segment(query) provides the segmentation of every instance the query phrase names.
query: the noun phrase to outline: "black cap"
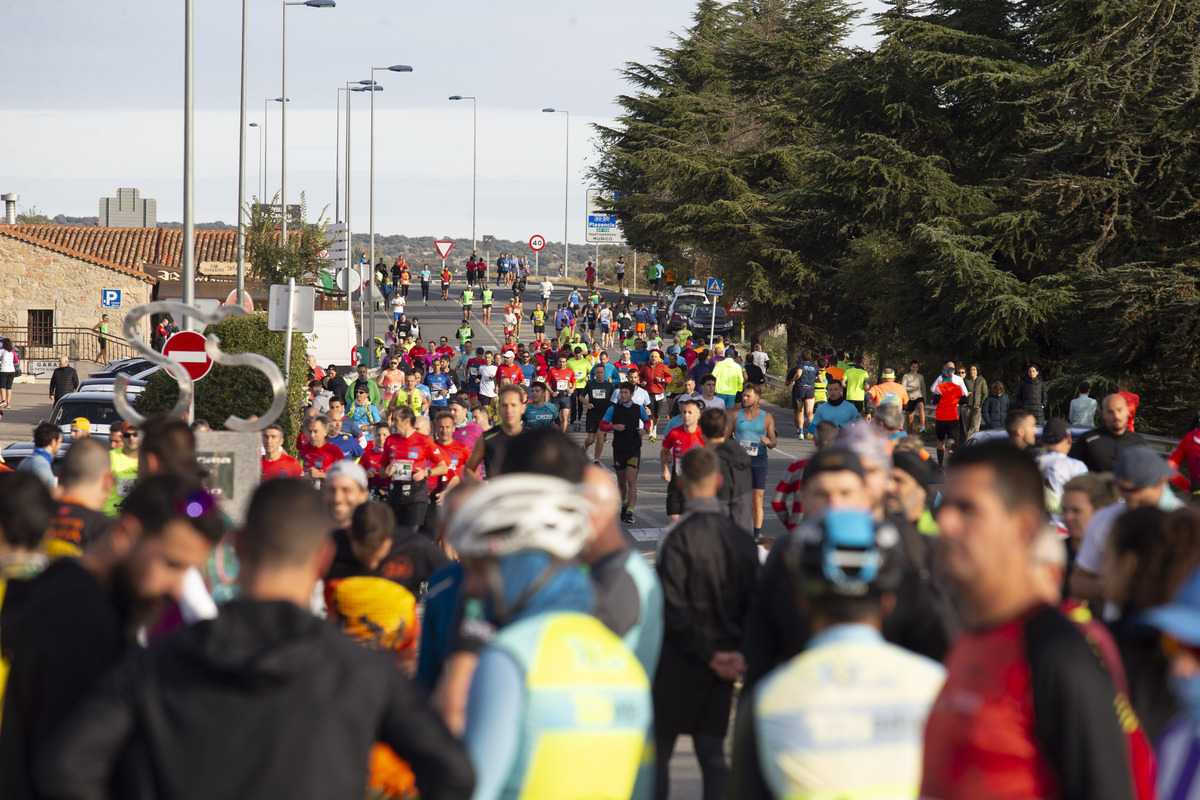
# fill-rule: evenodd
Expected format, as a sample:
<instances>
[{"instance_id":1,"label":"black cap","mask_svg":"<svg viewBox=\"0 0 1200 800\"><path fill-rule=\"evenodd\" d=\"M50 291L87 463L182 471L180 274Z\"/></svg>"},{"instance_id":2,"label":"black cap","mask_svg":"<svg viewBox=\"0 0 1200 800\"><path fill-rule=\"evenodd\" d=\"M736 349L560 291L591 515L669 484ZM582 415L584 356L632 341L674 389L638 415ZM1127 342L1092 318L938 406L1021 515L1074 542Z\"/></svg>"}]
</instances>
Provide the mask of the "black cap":
<instances>
[{"instance_id":1,"label":"black cap","mask_svg":"<svg viewBox=\"0 0 1200 800\"><path fill-rule=\"evenodd\" d=\"M483 347L479 347L475 350L476 355L483 355L485 351Z\"/></svg>"},{"instance_id":2,"label":"black cap","mask_svg":"<svg viewBox=\"0 0 1200 800\"><path fill-rule=\"evenodd\" d=\"M910 451L898 450L893 454L893 467L908 474L925 489L933 472L933 468L929 461Z\"/></svg>"},{"instance_id":3,"label":"black cap","mask_svg":"<svg viewBox=\"0 0 1200 800\"><path fill-rule=\"evenodd\" d=\"M1042 442L1045 444L1057 444L1065 441L1070 438L1070 429L1068 423L1064 420L1060 418L1052 418L1044 424L1042 434Z\"/></svg>"}]
</instances>

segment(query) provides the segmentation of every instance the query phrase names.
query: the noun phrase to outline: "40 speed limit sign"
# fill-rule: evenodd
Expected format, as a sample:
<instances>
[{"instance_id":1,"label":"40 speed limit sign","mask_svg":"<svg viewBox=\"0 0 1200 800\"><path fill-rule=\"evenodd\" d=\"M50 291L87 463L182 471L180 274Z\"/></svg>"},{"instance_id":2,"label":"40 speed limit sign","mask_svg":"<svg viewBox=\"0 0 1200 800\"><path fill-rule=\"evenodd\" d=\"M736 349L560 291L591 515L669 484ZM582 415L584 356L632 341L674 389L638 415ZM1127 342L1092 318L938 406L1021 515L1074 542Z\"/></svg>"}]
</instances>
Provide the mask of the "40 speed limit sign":
<instances>
[{"instance_id":1,"label":"40 speed limit sign","mask_svg":"<svg viewBox=\"0 0 1200 800\"><path fill-rule=\"evenodd\" d=\"M543 236L539 235L533 235L529 241L529 247L534 251L541 251L545 246L546 242Z\"/></svg>"}]
</instances>

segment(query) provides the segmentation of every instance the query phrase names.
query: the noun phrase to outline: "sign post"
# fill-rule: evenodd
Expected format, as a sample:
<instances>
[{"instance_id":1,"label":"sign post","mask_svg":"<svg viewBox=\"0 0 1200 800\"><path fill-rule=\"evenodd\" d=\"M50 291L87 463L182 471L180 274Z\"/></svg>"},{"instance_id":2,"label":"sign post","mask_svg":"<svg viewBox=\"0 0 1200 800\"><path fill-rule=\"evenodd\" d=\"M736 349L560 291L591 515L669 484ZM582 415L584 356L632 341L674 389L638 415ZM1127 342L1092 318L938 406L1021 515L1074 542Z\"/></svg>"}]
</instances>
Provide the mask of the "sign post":
<instances>
[{"instance_id":1,"label":"sign post","mask_svg":"<svg viewBox=\"0 0 1200 800\"><path fill-rule=\"evenodd\" d=\"M604 204L616 202L619 198L619 192L596 189L587 189L586 194L586 241L597 245L601 243L610 244L622 244L624 240L623 234L615 216Z\"/></svg>"},{"instance_id":2,"label":"sign post","mask_svg":"<svg viewBox=\"0 0 1200 800\"><path fill-rule=\"evenodd\" d=\"M715 336L715 320L716 300L723 292L723 281L712 277L707 279L706 292L711 298L712 308L711 307L710 328L709 349L711 353Z\"/></svg>"},{"instance_id":3,"label":"sign post","mask_svg":"<svg viewBox=\"0 0 1200 800\"><path fill-rule=\"evenodd\" d=\"M102 307L107 308L121 308L122 290L116 289L105 289L101 291Z\"/></svg>"},{"instance_id":4,"label":"sign post","mask_svg":"<svg viewBox=\"0 0 1200 800\"><path fill-rule=\"evenodd\" d=\"M445 240L435 241L435 247L443 263L443 272L446 268L445 261L447 256L454 244L454 241ZM370 344L373 348L373 343Z\"/></svg>"},{"instance_id":5,"label":"sign post","mask_svg":"<svg viewBox=\"0 0 1200 800\"><path fill-rule=\"evenodd\" d=\"M202 334L192 331L182 330L169 337L163 347L162 354L181 364L193 382L200 380L208 374L212 367L213 362L206 352L206 339ZM194 393L189 396L188 423L195 423L195 403Z\"/></svg>"},{"instance_id":6,"label":"sign post","mask_svg":"<svg viewBox=\"0 0 1200 800\"><path fill-rule=\"evenodd\" d=\"M535 252L535 275L540 277L540 251L544 248L546 243L543 236L534 234L530 239L529 244L530 248Z\"/></svg>"}]
</instances>

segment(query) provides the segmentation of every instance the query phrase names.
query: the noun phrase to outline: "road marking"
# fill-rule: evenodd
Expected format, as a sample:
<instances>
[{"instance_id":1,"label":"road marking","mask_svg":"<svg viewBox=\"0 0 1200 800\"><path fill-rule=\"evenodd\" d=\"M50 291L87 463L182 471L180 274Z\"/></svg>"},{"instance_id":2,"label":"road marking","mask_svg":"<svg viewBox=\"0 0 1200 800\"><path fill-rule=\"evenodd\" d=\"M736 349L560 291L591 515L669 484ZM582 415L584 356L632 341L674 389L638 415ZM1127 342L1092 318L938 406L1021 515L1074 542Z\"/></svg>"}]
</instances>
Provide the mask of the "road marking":
<instances>
[{"instance_id":1,"label":"road marking","mask_svg":"<svg viewBox=\"0 0 1200 800\"><path fill-rule=\"evenodd\" d=\"M627 532L636 540L642 542L658 542L664 529L661 527L654 527L652 528L626 528Z\"/></svg>"}]
</instances>

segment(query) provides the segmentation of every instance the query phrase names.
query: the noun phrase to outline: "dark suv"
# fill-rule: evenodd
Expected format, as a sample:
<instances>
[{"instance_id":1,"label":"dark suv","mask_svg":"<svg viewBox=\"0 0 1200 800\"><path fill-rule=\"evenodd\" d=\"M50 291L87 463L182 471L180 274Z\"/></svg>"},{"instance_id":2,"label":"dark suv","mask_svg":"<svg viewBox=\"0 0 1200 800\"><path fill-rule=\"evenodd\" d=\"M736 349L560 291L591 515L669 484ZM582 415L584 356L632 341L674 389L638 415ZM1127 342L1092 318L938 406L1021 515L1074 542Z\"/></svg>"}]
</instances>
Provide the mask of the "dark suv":
<instances>
[{"instance_id":1,"label":"dark suv","mask_svg":"<svg viewBox=\"0 0 1200 800\"><path fill-rule=\"evenodd\" d=\"M690 324L688 320L697 306L708 302L707 296L699 292L680 292L673 297L668 308L666 328L665 333L675 333L685 326Z\"/></svg>"},{"instance_id":2,"label":"dark suv","mask_svg":"<svg viewBox=\"0 0 1200 800\"><path fill-rule=\"evenodd\" d=\"M711 329L714 335L719 335L728 340L734 335L734 323L727 313L724 307L719 304L714 306L710 303L695 305L690 314L687 321L690 329L701 338L707 338ZM715 324L713 318L714 308L715 310Z\"/></svg>"}]
</instances>

